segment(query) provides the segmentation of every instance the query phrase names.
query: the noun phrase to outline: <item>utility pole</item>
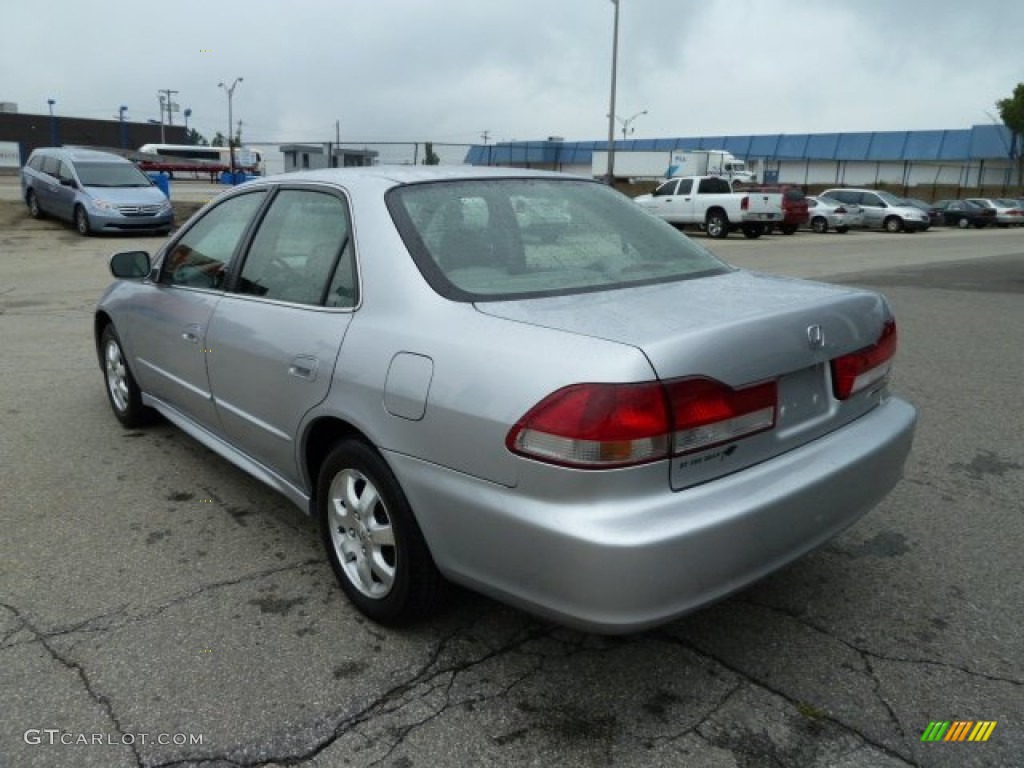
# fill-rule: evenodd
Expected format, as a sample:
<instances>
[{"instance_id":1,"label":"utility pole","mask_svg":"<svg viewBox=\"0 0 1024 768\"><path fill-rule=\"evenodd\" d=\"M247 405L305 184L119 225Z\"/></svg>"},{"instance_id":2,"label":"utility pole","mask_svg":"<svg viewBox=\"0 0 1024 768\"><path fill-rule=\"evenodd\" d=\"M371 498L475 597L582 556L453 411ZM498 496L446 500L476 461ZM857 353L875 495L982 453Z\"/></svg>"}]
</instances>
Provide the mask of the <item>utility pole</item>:
<instances>
[{"instance_id":1,"label":"utility pole","mask_svg":"<svg viewBox=\"0 0 1024 768\"><path fill-rule=\"evenodd\" d=\"M167 89L163 89L157 92L164 95L161 98L161 104L166 104L168 124L173 127L173 108L178 106L172 102L172 96L180 92L177 90Z\"/></svg>"},{"instance_id":2,"label":"utility pole","mask_svg":"<svg viewBox=\"0 0 1024 768\"><path fill-rule=\"evenodd\" d=\"M619 0L611 0L615 7L613 41L610 97L610 104L608 118L608 140L607 163L607 183L614 187L615 119L617 65L619 14Z\"/></svg>"}]
</instances>

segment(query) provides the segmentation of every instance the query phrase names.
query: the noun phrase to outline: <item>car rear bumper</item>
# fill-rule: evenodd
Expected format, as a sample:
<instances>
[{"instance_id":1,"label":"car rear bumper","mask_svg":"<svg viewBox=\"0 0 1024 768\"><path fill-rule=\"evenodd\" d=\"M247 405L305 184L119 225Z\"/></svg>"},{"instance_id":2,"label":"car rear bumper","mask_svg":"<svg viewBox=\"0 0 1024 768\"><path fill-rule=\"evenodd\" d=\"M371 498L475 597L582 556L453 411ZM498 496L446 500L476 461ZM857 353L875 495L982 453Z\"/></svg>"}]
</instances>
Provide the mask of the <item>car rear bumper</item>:
<instances>
[{"instance_id":1,"label":"car rear bumper","mask_svg":"<svg viewBox=\"0 0 1024 768\"><path fill-rule=\"evenodd\" d=\"M831 539L881 501L900 479L913 439L917 411L909 404L893 397L858 420L811 443L740 472L684 491L669 492L666 465L658 464L622 472L591 473L549 469L573 477L562 491L549 487L543 498L527 489L538 484L525 472L518 488L500 486L398 454L386 453L411 503L439 568L451 579L535 613L584 630L606 633L634 632L676 618L754 582Z\"/></svg>"}]
</instances>

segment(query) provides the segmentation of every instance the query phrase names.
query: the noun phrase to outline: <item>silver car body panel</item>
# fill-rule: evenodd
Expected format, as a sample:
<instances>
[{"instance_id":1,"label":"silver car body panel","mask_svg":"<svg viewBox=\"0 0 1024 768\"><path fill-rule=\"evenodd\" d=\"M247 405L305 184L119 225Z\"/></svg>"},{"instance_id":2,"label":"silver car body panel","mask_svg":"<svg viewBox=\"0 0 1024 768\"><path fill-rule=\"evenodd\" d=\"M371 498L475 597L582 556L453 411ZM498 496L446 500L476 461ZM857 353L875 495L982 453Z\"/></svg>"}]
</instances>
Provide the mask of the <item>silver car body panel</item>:
<instances>
[{"instance_id":1,"label":"silver car body panel","mask_svg":"<svg viewBox=\"0 0 1024 768\"><path fill-rule=\"evenodd\" d=\"M359 432L383 454L411 503L438 568L451 579L568 624L602 631L629 631L667 620L747 584L819 545L855 521L893 487L901 473L914 431L915 411L879 385L837 403L831 392L828 360L874 343L889 312L884 298L867 291L735 271L717 276L559 297L469 303L440 297L418 271L383 201L387 191L398 183L484 177L565 178L536 172L373 168L291 174L252 183L256 186L321 185L343 192L350 208L361 301L349 310L310 307L217 291L156 285L148 280L119 280L104 294L98 310L116 325L147 402L203 443L308 511L316 480L306 469L305 439L325 418ZM737 388L767 379L780 380L776 429L722 447L623 469L592 471L569 469L515 455L504 445L511 426L551 392L581 382L630 383L692 376L712 377Z\"/></svg>"}]
</instances>

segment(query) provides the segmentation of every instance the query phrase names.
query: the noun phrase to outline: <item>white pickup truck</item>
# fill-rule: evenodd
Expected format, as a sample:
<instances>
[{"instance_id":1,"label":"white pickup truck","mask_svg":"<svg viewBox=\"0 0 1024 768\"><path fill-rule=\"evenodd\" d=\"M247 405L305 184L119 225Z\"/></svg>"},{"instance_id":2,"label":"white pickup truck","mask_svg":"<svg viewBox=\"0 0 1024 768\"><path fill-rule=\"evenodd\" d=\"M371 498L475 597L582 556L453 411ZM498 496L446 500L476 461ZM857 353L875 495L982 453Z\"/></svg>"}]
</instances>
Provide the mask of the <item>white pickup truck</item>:
<instances>
[{"instance_id":1,"label":"white pickup truck","mask_svg":"<svg viewBox=\"0 0 1024 768\"><path fill-rule=\"evenodd\" d=\"M653 214L674 225L696 225L702 227L711 238L726 238L730 231L740 230L749 238L755 238L764 233L767 225L780 223L783 219L782 194L766 192L733 192L729 181L719 176L688 176L669 179L658 186L653 193L636 197L634 201Z\"/></svg>"}]
</instances>

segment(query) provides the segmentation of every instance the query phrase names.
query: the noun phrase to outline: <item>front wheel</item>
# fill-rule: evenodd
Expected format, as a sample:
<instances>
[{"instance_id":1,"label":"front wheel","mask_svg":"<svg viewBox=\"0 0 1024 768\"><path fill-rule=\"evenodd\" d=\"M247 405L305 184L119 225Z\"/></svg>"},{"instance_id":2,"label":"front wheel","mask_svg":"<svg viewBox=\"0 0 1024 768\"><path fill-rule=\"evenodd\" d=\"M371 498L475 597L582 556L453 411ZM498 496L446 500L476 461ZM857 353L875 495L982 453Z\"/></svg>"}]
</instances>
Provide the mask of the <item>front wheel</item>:
<instances>
[{"instance_id":1,"label":"front wheel","mask_svg":"<svg viewBox=\"0 0 1024 768\"><path fill-rule=\"evenodd\" d=\"M828 222L826 218L822 217L814 217L811 222L811 229L816 233L823 234L828 232Z\"/></svg>"},{"instance_id":2,"label":"front wheel","mask_svg":"<svg viewBox=\"0 0 1024 768\"><path fill-rule=\"evenodd\" d=\"M27 203L30 216L34 219L39 219L43 218L43 213L39 205L35 192L30 190L27 195Z\"/></svg>"},{"instance_id":3,"label":"front wheel","mask_svg":"<svg viewBox=\"0 0 1024 768\"><path fill-rule=\"evenodd\" d=\"M967 229L970 223L968 217L960 217L957 222L958 228L963 229Z\"/></svg>"},{"instance_id":4,"label":"front wheel","mask_svg":"<svg viewBox=\"0 0 1024 768\"><path fill-rule=\"evenodd\" d=\"M707 214L705 227L709 237L717 239L722 239L727 237L729 233L729 223L728 218L724 212L720 211L713 211Z\"/></svg>"},{"instance_id":5,"label":"front wheel","mask_svg":"<svg viewBox=\"0 0 1024 768\"><path fill-rule=\"evenodd\" d=\"M761 237L765 230L764 225L759 223L750 223L742 225L742 231L745 237L749 239L755 239Z\"/></svg>"},{"instance_id":6,"label":"front wheel","mask_svg":"<svg viewBox=\"0 0 1024 768\"><path fill-rule=\"evenodd\" d=\"M82 206L76 206L74 213L74 221L75 227L78 233L83 236L87 236L91 234L91 226L88 217L88 215Z\"/></svg>"},{"instance_id":7,"label":"front wheel","mask_svg":"<svg viewBox=\"0 0 1024 768\"><path fill-rule=\"evenodd\" d=\"M395 477L382 457L367 443L354 439L347 439L338 443L325 460L319 473L316 501L323 543L342 590L357 609L372 620L389 625L403 625L427 615L434 610L440 599L444 582L434 563L408 502Z\"/></svg>"},{"instance_id":8,"label":"front wheel","mask_svg":"<svg viewBox=\"0 0 1024 768\"><path fill-rule=\"evenodd\" d=\"M140 390L127 363L120 340L112 324L108 324L101 333L100 344L107 395L115 417L126 427L133 428L143 426L152 420L154 412L143 405Z\"/></svg>"},{"instance_id":9,"label":"front wheel","mask_svg":"<svg viewBox=\"0 0 1024 768\"><path fill-rule=\"evenodd\" d=\"M885 230L890 233L898 233L903 230L903 220L897 216L891 216L885 220L884 225Z\"/></svg>"}]
</instances>

